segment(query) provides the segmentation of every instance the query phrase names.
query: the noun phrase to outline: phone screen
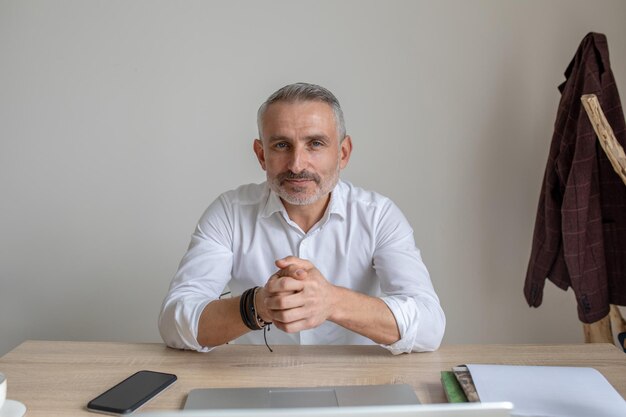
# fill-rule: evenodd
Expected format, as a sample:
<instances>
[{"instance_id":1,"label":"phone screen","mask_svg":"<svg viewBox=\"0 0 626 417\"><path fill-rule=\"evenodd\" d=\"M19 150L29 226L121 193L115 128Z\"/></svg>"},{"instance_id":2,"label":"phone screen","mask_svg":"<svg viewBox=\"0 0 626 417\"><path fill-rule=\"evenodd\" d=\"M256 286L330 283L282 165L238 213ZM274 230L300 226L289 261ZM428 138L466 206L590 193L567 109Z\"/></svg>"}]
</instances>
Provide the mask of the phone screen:
<instances>
[{"instance_id":1,"label":"phone screen","mask_svg":"<svg viewBox=\"0 0 626 417\"><path fill-rule=\"evenodd\" d=\"M92 411L119 414L130 414L155 396L176 381L176 375L158 372L144 370L134 374L97 397L88 403L87 408Z\"/></svg>"}]
</instances>

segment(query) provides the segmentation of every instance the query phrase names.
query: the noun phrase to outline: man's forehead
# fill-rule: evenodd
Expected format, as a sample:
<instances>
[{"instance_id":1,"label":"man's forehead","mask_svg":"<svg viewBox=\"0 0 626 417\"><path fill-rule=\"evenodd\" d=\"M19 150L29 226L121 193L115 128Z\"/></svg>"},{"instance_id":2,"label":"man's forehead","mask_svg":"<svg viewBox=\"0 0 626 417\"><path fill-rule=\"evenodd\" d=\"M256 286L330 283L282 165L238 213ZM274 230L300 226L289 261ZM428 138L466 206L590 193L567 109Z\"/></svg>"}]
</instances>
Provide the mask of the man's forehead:
<instances>
[{"instance_id":1,"label":"man's forehead","mask_svg":"<svg viewBox=\"0 0 626 417\"><path fill-rule=\"evenodd\" d=\"M276 131L298 129L335 130L335 125L334 114L331 106L324 102L318 101L299 102L278 102L270 105L264 115L263 120L263 130L270 129L273 136Z\"/></svg>"}]
</instances>

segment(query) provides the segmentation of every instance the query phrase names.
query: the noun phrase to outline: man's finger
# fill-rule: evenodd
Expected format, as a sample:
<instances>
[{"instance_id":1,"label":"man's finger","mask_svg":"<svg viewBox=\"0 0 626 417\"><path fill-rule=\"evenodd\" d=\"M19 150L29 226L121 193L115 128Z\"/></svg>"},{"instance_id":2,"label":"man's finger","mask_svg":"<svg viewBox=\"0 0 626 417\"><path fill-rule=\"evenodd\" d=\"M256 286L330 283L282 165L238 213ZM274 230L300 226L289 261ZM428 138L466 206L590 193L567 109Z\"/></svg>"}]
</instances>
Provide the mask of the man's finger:
<instances>
[{"instance_id":1,"label":"man's finger","mask_svg":"<svg viewBox=\"0 0 626 417\"><path fill-rule=\"evenodd\" d=\"M272 313L282 310L287 310L296 308L304 306L304 299L300 293L283 293L275 295L265 298L265 305L267 309L272 310Z\"/></svg>"},{"instance_id":2,"label":"man's finger","mask_svg":"<svg viewBox=\"0 0 626 417\"><path fill-rule=\"evenodd\" d=\"M293 256L289 256L275 261L276 266L281 269L287 268L292 265L305 269L311 268L313 265L307 260L303 259Z\"/></svg>"},{"instance_id":3,"label":"man's finger","mask_svg":"<svg viewBox=\"0 0 626 417\"><path fill-rule=\"evenodd\" d=\"M299 307L283 310L271 310L271 314L273 321L277 321L284 324L287 324L299 321L304 321L307 317L306 313L303 308Z\"/></svg>"},{"instance_id":4,"label":"man's finger","mask_svg":"<svg viewBox=\"0 0 626 417\"><path fill-rule=\"evenodd\" d=\"M285 292L296 292L300 291L304 288L304 284L299 280L288 276L283 277L277 277L268 281L265 287L266 291L270 294Z\"/></svg>"},{"instance_id":5,"label":"man's finger","mask_svg":"<svg viewBox=\"0 0 626 417\"><path fill-rule=\"evenodd\" d=\"M302 275L306 273L306 270L299 266L293 265L291 265L286 268L282 269L275 274L281 277L290 277L300 279L306 278Z\"/></svg>"},{"instance_id":6,"label":"man's finger","mask_svg":"<svg viewBox=\"0 0 626 417\"><path fill-rule=\"evenodd\" d=\"M304 330L307 330L314 327L305 319L295 321L291 322L282 322L275 320L273 323L277 328L287 333L293 333Z\"/></svg>"}]
</instances>

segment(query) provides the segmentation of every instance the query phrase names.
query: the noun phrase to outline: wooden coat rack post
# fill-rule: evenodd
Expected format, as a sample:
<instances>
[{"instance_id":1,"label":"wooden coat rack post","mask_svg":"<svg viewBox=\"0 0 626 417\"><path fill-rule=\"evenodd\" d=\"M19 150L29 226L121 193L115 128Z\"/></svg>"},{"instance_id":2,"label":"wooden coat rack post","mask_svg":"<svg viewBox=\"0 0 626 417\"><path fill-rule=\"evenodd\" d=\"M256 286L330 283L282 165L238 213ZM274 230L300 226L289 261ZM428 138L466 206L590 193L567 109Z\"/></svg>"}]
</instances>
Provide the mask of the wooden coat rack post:
<instances>
[{"instance_id":1,"label":"wooden coat rack post","mask_svg":"<svg viewBox=\"0 0 626 417\"><path fill-rule=\"evenodd\" d=\"M626 155L623 149L615 137L614 133L603 112L597 98L594 94L590 94L581 96L581 100L602 147L616 172L626 185ZM626 322L622 316L617 306L611 304L609 314L600 320L590 324L583 323L583 328L585 336L585 342L590 343L601 342L614 343L613 335L626 332ZM626 345L621 347L626 350Z\"/></svg>"}]
</instances>

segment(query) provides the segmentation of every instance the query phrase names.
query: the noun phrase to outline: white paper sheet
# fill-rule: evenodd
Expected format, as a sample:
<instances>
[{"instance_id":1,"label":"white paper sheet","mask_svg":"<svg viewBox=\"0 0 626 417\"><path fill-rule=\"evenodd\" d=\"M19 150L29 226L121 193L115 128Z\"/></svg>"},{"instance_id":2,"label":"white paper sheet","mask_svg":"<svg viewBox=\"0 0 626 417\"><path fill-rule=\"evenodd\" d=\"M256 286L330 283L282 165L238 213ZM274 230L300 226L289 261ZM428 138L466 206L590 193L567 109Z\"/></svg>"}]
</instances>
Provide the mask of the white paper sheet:
<instances>
[{"instance_id":1,"label":"white paper sheet","mask_svg":"<svg viewBox=\"0 0 626 417\"><path fill-rule=\"evenodd\" d=\"M513 416L553 417L626 417L626 402L604 377L601 373L592 368L574 367L492 365L467 364L476 388L481 402L510 401L514 404Z\"/></svg>"}]
</instances>

